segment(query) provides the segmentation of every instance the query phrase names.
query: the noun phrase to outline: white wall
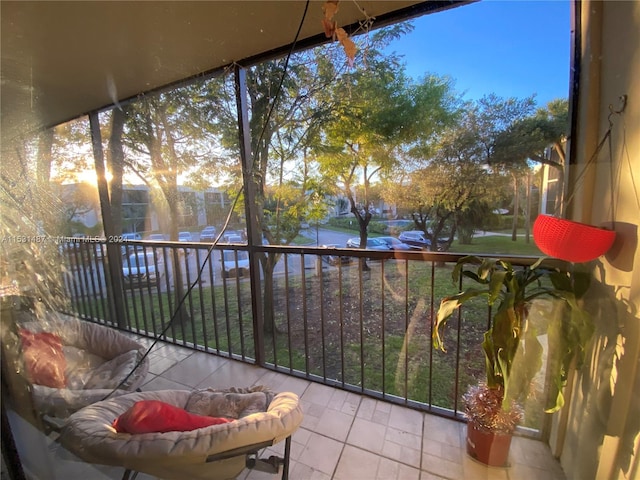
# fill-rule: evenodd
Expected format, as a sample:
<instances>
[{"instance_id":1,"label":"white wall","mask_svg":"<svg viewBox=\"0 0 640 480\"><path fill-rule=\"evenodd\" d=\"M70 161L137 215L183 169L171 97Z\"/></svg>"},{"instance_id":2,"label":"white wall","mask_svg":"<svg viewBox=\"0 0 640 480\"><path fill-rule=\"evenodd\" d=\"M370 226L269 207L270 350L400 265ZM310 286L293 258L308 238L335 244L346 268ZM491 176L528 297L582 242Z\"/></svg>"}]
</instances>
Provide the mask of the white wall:
<instances>
[{"instance_id":1,"label":"white wall","mask_svg":"<svg viewBox=\"0 0 640 480\"><path fill-rule=\"evenodd\" d=\"M577 134L572 146L576 149L578 164L570 173L570 185L576 189L575 199L568 212L573 219L599 226L608 226L617 232L616 242L610 251L594 265L595 278L599 280L586 302L594 317L596 332L593 344L588 351L585 365L568 386L569 403L557 417L551 443L569 479L639 479L640 397L640 252L638 245L640 214L640 0L628 1L582 2L582 61L580 67L580 87ZM620 95L627 95L628 101L623 115L612 115L611 149L607 143L581 181L576 180L609 127L608 115L622 106Z\"/></svg>"}]
</instances>

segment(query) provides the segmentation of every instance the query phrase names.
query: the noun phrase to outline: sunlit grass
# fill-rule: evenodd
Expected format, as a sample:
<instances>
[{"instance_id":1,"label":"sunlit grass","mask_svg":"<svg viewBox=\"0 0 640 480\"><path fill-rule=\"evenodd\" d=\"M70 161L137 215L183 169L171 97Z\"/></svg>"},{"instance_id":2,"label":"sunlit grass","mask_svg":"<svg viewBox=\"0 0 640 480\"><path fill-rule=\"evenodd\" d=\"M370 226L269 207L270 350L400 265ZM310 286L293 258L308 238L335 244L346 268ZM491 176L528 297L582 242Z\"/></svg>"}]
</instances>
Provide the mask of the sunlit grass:
<instances>
[{"instance_id":1,"label":"sunlit grass","mask_svg":"<svg viewBox=\"0 0 640 480\"><path fill-rule=\"evenodd\" d=\"M450 252L455 253L487 254L496 256L503 255L522 255L541 256L544 254L537 248L532 237L527 244L524 237L518 237L516 241L512 241L510 236L504 236L492 235L490 236L481 236L475 237L470 245L462 245L456 240L452 245Z\"/></svg>"}]
</instances>

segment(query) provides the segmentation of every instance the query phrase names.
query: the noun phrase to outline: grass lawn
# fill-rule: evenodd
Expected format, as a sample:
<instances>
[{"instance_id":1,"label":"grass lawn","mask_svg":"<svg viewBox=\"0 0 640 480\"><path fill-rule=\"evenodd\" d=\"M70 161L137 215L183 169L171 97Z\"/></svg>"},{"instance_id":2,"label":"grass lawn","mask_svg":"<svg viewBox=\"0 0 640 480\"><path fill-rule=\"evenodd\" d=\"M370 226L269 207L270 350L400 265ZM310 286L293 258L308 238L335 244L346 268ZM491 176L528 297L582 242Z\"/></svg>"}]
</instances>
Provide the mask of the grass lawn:
<instances>
[{"instance_id":1,"label":"grass lawn","mask_svg":"<svg viewBox=\"0 0 640 480\"><path fill-rule=\"evenodd\" d=\"M461 245L457 239L452 245L450 251L454 253L487 254L496 255L522 255L541 256L545 255L537 248L532 237L530 243L526 243L524 237L518 237L515 242L511 240L511 236L495 235L489 236L481 236L475 237L470 245Z\"/></svg>"}]
</instances>

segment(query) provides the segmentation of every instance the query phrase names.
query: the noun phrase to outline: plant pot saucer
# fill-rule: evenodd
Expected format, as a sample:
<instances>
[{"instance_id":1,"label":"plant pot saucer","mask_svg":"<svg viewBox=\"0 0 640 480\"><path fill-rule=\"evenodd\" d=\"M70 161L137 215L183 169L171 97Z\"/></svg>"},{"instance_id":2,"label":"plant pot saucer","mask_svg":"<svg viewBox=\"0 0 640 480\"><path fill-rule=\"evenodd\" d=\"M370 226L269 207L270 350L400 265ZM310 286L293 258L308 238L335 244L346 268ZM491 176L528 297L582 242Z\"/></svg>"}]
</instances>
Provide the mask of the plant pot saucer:
<instances>
[{"instance_id":1,"label":"plant pot saucer","mask_svg":"<svg viewBox=\"0 0 640 480\"><path fill-rule=\"evenodd\" d=\"M472 462L486 469L490 469L496 471L504 471L511 468L513 465L509 458L504 465L500 466L489 465L489 464L482 462L467 452L466 453L466 457Z\"/></svg>"}]
</instances>

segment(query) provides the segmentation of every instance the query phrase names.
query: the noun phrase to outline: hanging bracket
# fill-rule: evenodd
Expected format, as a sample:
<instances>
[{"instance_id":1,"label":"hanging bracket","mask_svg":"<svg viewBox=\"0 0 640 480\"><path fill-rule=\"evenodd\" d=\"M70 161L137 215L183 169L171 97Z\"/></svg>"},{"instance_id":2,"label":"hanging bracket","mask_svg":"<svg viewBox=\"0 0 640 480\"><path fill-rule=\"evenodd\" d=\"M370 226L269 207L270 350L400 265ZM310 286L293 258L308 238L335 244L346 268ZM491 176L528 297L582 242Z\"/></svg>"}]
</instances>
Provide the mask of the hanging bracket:
<instances>
[{"instance_id":1,"label":"hanging bracket","mask_svg":"<svg viewBox=\"0 0 640 480\"><path fill-rule=\"evenodd\" d=\"M614 110L613 104L609 104L609 110L610 112L608 116L608 121L611 128L613 124L612 119L613 115L618 115L624 112L626 108L628 96L625 94L619 96L618 100L620 106L618 110Z\"/></svg>"}]
</instances>

